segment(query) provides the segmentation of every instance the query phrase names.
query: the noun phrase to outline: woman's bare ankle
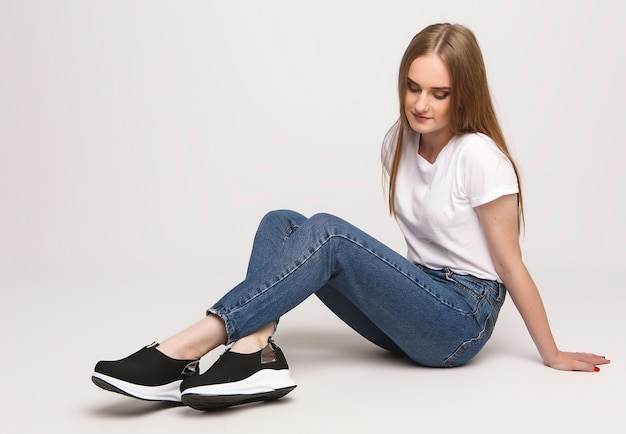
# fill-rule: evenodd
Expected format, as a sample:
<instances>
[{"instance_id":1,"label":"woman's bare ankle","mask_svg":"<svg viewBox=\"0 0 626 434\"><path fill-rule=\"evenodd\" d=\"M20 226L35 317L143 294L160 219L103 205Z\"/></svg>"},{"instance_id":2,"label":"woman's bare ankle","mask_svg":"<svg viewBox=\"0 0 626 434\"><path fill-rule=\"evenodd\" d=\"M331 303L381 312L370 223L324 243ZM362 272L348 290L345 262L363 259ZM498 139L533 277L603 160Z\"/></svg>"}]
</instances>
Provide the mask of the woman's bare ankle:
<instances>
[{"instance_id":1,"label":"woman's bare ankle","mask_svg":"<svg viewBox=\"0 0 626 434\"><path fill-rule=\"evenodd\" d=\"M243 354L249 354L257 352L266 346L270 337L271 337L274 331L274 324L272 323L247 336L236 341L231 347L231 351Z\"/></svg>"},{"instance_id":2,"label":"woman's bare ankle","mask_svg":"<svg viewBox=\"0 0 626 434\"><path fill-rule=\"evenodd\" d=\"M226 333L224 325L221 319L213 315L209 315L190 327L166 339L160 343L157 349L169 357L181 360L198 360L213 349L225 343L226 339Z\"/></svg>"}]
</instances>

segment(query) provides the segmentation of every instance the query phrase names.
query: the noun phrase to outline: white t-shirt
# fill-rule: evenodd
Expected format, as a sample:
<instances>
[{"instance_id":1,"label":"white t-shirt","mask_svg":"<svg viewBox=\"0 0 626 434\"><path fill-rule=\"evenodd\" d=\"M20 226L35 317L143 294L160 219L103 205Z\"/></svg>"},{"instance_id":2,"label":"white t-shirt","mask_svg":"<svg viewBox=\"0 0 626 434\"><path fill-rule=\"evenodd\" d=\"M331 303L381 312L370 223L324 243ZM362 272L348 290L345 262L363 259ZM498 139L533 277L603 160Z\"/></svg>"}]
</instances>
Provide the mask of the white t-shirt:
<instances>
[{"instance_id":1,"label":"white t-shirt","mask_svg":"<svg viewBox=\"0 0 626 434\"><path fill-rule=\"evenodd\" d=\"M433 165L418 155L419 134L411 130L404 135L401 159L396 179L395 202L398 223L407 243L409 260L433 269L449 268L458 274L470 274L480 278L499 281L478 216L474 208L494 200L501 196L519 192L517 180L511 163L490 138L483 134L475 133L456 136L442 149ZM386 136L383 145L383 158L385 169L389 173L396 144L395 139L398 128L396 124Z\"/></svg>"}]
</instances>

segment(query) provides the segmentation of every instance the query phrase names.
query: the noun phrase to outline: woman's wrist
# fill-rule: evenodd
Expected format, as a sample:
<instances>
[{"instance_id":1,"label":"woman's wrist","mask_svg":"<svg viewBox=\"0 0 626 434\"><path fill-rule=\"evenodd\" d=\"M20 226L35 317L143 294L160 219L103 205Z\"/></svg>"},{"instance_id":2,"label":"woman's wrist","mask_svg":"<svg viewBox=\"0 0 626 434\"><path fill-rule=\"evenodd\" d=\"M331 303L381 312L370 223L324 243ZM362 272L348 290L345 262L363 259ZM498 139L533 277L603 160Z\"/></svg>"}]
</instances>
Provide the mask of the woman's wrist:
<instances>
[{"instance_id":1,"label":"woman's wrist","mask_svg":"<svg viewBox=\"0 0 626 434\"><path fill-rule=\"evenodd\" d=\"M560 351L555 347L549 350L541 351L540 350L540 354L542 358L543 362L546 366L553 366L558 358Z\"/></svg>"}]
</instances>

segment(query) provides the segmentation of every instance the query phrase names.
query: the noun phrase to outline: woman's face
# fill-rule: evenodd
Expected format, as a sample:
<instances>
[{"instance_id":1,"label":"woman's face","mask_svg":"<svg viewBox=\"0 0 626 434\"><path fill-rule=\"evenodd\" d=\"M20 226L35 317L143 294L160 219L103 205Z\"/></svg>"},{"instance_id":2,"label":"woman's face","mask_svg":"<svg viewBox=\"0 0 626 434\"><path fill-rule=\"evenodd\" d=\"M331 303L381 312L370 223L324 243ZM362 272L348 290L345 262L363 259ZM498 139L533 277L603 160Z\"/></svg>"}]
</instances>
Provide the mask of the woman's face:
<instances>
[{"instance_id":1,"label":"woman's face","mask_svg":"<svg viewBox=\"0 0 626 434\"><path fill-rule=\"evenodd\" d=\"M405 115L411 128L424 136L448 141L450 137L449 117L451 85L450 75L446 65L438 55L426 55L419 57L412 61L407 76L407 88L404 98Z\"/></svg>"}]
</instances>

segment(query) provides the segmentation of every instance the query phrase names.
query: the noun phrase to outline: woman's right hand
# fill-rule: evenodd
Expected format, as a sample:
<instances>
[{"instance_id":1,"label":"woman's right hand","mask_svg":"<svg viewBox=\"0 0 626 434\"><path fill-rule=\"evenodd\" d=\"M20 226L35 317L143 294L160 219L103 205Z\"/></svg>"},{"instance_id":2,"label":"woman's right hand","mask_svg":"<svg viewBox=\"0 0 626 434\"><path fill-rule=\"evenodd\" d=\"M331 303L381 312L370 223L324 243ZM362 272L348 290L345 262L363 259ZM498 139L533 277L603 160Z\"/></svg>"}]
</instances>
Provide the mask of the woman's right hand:
<instances>
[{"instance_id":1,"label":"woman's right hand","mask_svg":"<svg viewBox=\"0 0 626 434\"><path fill-rule=\"evenodd\" d=\"M610 360L603 356L589 353L575 352L567 352L557 351L557 354L550 360L544 360L544 364L555 369L561 370L574 371L597 372L601 369L597 366L610 363Z\"/></svg>"}]
</instances>

